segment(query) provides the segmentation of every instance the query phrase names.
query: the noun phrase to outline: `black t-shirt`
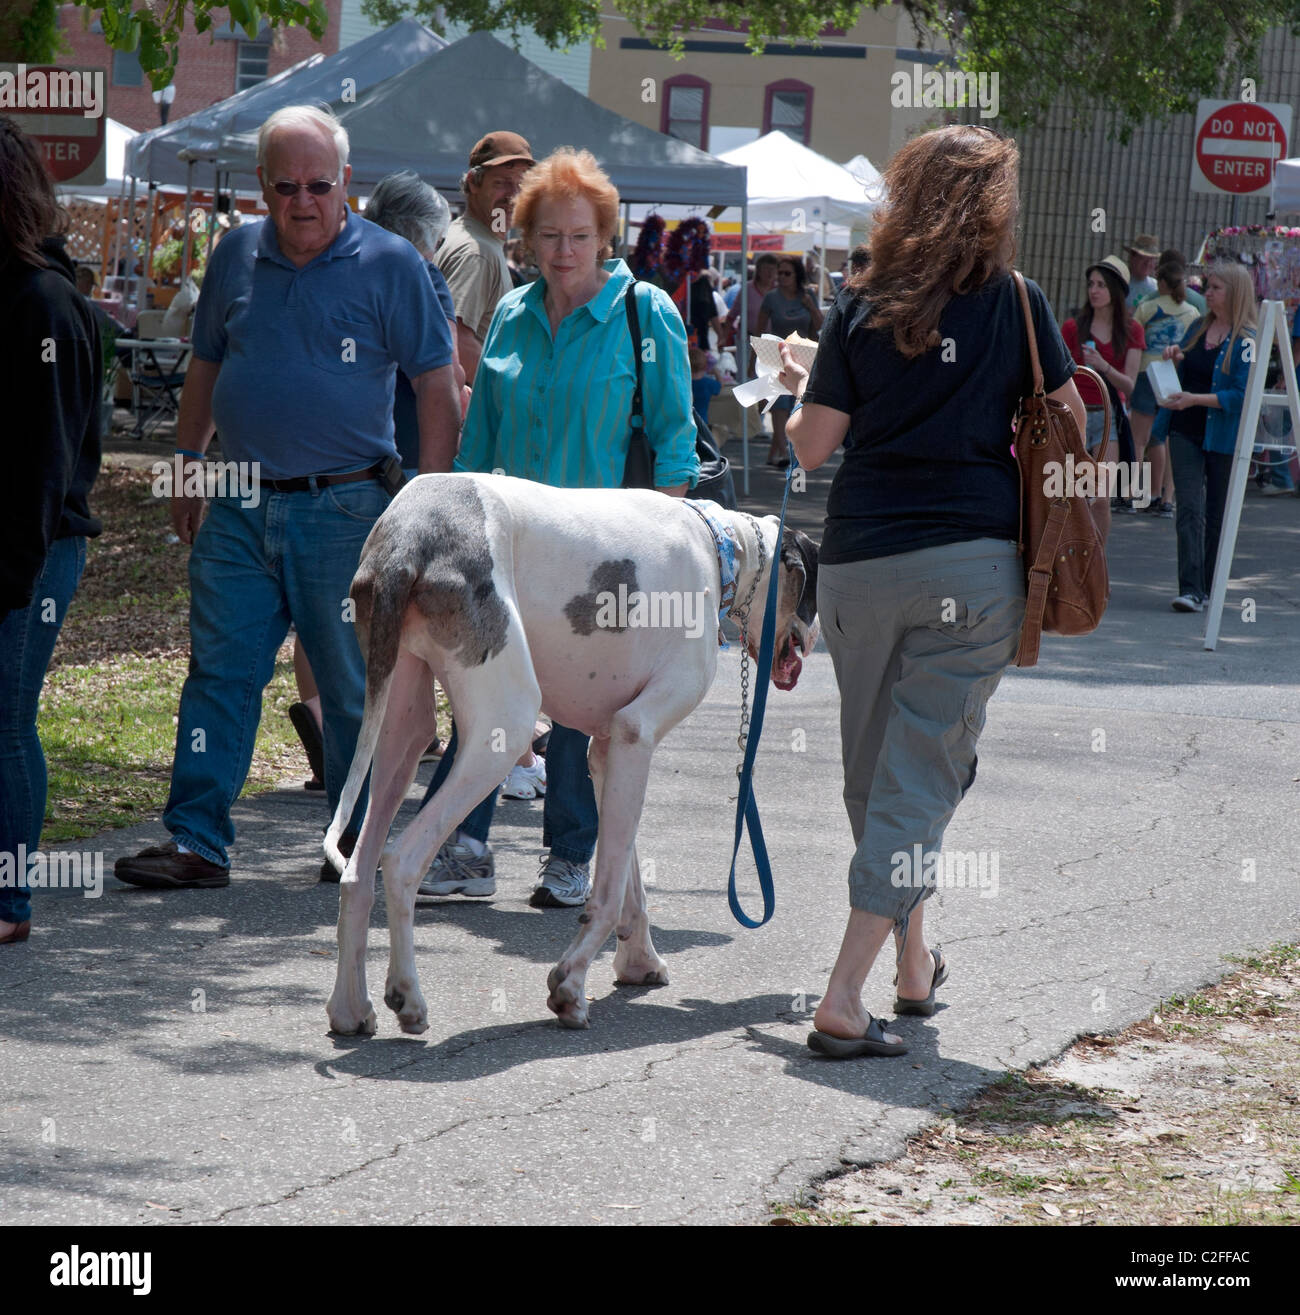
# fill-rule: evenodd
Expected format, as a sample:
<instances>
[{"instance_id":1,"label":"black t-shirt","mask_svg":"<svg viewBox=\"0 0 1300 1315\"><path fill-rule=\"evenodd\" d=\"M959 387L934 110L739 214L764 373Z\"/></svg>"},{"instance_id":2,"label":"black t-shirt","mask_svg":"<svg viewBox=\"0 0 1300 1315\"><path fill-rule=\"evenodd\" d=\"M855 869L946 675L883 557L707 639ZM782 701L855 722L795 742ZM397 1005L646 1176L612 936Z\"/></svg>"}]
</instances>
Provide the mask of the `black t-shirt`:
<instances>
[{"instance_id":1,"label":"black t-shirt","mask_svg":"<svg viewBox=\"0 0 1300 1315\"><path fill-rule=\"evenodd\" d=\"M821 561L838 564L986 537L1015 541L1019 534L1020 490L1011 428L1021 397L1033 388L1023 313L1013 278L1004 274L974 292L952 297L940 319L941 345L909 361L897 351L891 331L866 328L870 304L846 288L840 292L826 318L804 399L851 415L843 460L829 494ZM1046 392L1063 387L1076 370L1040 287L1026 279Z\"/></svg>"},{"instance_id":2,"label":"black t-shirt","mask_svg":"<svg viewBox=\"0 0 1300 1315\"><path fill-rule=\"evenodd\" d=\"M1204 394L1214 392L1213 383L1214 366L1222 344L1207 349L1203 335L1194 346L1185 350L1183 359L1178 366L1181 392ZM1205 406L1193 406L1186 409L1170 413L1170 431L1200 441L1204 441L1208 411Z\"/></svg>"}]
</instances>

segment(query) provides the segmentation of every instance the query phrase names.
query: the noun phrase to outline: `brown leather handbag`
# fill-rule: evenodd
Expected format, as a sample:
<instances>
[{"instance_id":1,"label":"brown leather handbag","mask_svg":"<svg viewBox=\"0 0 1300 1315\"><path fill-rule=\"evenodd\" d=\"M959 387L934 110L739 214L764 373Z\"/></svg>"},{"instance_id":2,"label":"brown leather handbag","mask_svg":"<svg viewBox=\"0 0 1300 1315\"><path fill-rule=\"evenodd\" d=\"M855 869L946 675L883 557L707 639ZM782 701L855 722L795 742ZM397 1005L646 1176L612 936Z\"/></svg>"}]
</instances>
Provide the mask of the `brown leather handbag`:
<instances>
[{"instance_id":1,"label":"brown leather handbag","mask_svg":"<svg viewBox=\"0 0 1300 1315\"><path fill-rule=\"evenodd\" d=\"M1099 624L1109 599L1109 578L1103 542L1087 502L1087 489L1097 490L1097 459L1089 455L1073 412L1064 403L1047 397L1027 290L1020 271L1013 271L1025 320L1033 377L1033 393L1022 398L1015 425L1015 452L1021 476L1021 513L1019 550L1026 567L1026 611L1015 665L1025 667L1037 664L1041 632L1076 635L1092 632ZM1103 398L1105 425L1099 455L1104 460L1111 427L1109 392L1098 374L1082 365L1077 370L1093 378ZM1058 485L1064 490L1049 495L1047 489ZM1082 481L1085 494L1072 493Z\"/></svg>"}]
</instances>

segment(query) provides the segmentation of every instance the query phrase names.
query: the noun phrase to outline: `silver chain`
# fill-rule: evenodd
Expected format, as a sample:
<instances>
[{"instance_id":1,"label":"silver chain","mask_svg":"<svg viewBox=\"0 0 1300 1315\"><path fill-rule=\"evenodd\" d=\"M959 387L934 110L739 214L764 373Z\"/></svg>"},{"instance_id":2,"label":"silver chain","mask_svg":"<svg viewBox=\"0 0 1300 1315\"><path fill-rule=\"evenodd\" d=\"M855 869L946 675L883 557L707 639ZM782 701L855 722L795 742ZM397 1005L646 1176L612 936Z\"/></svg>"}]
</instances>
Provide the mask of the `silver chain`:
<instances>
[{"instance_id":1,"label":"silver chain","mask_svg":"<svg viewBox=\"0 0 1300 1315\"><path fill-rule=\"evenodd\" d=\"M737 777L743 772L743 761L746 750L750 723L749 700L750 679L749 674L748 625L751 606L766 564L767 552L760 525L753 516L742 512L753 526L758 539L759 549L759 565L746 598L740 606L732 609L740 630L741 656L741 713L738 744L742 759L737 765Z\"/></svg>"}]
</instances>

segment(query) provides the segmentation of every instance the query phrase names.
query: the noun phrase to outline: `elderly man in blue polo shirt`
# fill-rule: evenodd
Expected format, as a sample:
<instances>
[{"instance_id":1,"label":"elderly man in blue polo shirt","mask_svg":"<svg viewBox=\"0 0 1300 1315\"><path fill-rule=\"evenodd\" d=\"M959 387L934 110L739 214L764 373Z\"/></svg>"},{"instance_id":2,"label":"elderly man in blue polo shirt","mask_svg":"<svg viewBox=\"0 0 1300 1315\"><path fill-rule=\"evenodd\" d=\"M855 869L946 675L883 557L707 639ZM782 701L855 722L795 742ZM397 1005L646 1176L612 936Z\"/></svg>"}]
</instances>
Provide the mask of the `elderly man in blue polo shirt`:
<instances>
[{"instance_id":1,"label":"elderly man in blue polo shirt","mask_svg":"<svg viewBox=\"0 0 1300 1315\"><path fill-rule=\"evenodd\" d=\"M182 543L191 543L191 664L181 698L171 790L163 821L173 840L117 862L116 876L132 884L157 888L225 886L229 881L230 811L250 768L263 691L290 622L295 624L317 677L323 708L327 803L333 814L353 755L363 709L364 667L353 629L348 591L367 534L401 484L392 421L395 373L400 366L417 393L421 472L448 471L456 453L460 419L448 325L419 254L408 242L355 215L346 204L348 140L335 118L311 107L288 107L270 116L258 135L258 171L271 220L235 229L217 246L204 281L193 333L194 353L182 399L177 440L184 470L200 459L216 425L225 458L258 473L257 497L216 496L204 520L205 498L173 495L170 518Z\"/></svg>"}]
</instances>

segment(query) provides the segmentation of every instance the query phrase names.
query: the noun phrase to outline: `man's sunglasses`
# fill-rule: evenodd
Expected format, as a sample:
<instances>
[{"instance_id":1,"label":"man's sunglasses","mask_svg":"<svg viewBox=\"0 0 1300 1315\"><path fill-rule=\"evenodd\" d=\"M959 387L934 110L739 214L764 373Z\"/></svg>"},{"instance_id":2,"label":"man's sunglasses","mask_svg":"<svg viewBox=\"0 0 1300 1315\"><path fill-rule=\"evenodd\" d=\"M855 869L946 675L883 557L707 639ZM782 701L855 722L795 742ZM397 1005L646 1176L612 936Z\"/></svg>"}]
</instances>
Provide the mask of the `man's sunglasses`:
<instances>
[{"instance_id":1,"label":"man's sunglasses","mask_svg":"<svg viewBox=\"0 0 1300 1315\"><path fill-rule=\"evenodd\" d=\"M284 197L294 197L300 188L305 188L310 195L317 196L325 196L337 185L337 181L319 179L308 183L298 183L290 181L278 181L271 184L276 193Z\"/></svg>"}]
</instances>

